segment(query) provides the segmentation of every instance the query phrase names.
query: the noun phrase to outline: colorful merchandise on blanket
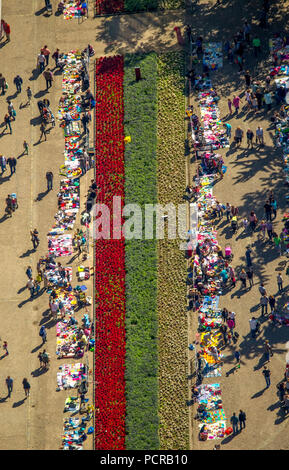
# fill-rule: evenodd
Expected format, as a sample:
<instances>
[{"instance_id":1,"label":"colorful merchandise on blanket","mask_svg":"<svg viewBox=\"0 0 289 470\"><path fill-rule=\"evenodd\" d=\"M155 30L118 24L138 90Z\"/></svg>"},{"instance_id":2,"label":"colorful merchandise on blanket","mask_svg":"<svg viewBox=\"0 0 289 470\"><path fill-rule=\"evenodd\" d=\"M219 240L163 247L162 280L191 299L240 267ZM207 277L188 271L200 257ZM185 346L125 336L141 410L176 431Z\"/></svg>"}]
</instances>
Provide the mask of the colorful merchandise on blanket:
<instances>
[{"instance_id":1,"label":"colorful merchandise on blanket","mask_svg":"<svg viewBox=\"0 0 289 470\"><path fill-rule=\"evenodd\" d=\"M125 311L125 245L121 233L120 228L116 228L115 239L97 239L95 245L96 261L95 278L96 299L95 312L96 321L95 332L95 380L97 385L95 391L95 405L98 410L95 416L95 429L97 429L95 440L95 449L100 450L121 450L125 448ZM124 63L122 55L113 57L104 57L96 60L96 106L95 110L96 132L96 183L100 190L97 202L105 204L110 210L112 224L114 221L112 216L113 196L121 196L121 207L124 200L124 134L123 119L123 85Z\"/></svg>"},{"instance_id":2,"label":"colorful merchandise on blanket","mask_svg":"<svg viewBox=\"0 0 289 470\"><path fill-rule=\"evenodd\" d=\"M77 18L81 17L81 5L82 4L78 5L79 4L78 0L66 0L63 13L64 19L68 19Z\"/></svg>"},{"instance_id":3,"label":"colorful merchandise on blanket","mask_svg":"<svg viewBox=\"0 0 289 470\"><path fill-rule=\"evenodd\" d=\"M209 68L209 70L217 70L223 67L223 60L222 45L221 41L216 43L210 43L204 44L203 51L203 65Z\"/></svg>"},{"instance_id":4,"label":"colorful merchandise on blanket","mask_svg":"<svg viewBox=\"0 0 289 470\"><path fill-rule=\"evenodd\" d=\"M64 358L72 357L79 358L83 357L85 348L89 341L91 330L89 329L84 331L78 326L74 324L71 324L69 320L62 319L64 320L58 322L56 326L57 344L57 348L56 353L59 359Z\"/></svg>"},{"instance_id":5,"label":"colorful merchandise on blanket","mask_svg":"<svg viewBox=\"0 0 289 470\"><path fill-rule=\"evenodd\" d=\"M203 89L199 90L198 97L198 101L199 101L201 117L203 121L203 134L206 145L212 145L212 148L215 149L229 147L229 142L226 136L226 132L220 119L220 113L218 105L219 97L217 93L213 88L209 89Z\"/></svg>"},{"instance_id":6,"label":"colorful merchandise on blanket","mask_svg":"<svg viewBox=\"0 0 289 470\"><path fill-rule=\"evenodd\" d=\"M226 425L226 416L224 411L222 402L220 384L203 384L196 388L197 392L196 400L198 404L198 410L200 417L200 421L199 428L201 433L206 436L207 439L216 439L225 437Z\"/></svg>"},{"instance_id":7,"label":"colorful merchandise on blanket","mask_svg":"<svg viewBox=\"0 0 289 470\"><path fill-rule=\"evenodd\" d=\"M54 256L57 257L64 256L68 256L72 255L73 251L72 244L72 236L68 234L69 235L61 235L57 237L53 237L51 236L47 237L48 239L48 248L49 254Z\"/></svg>"},{"instance_id":8,"label":"colorful merchandise on blanket","mask_svg":"<svg viewBox=\"0 0 289 470\"><path fill-rule=\"evenodd\" d=\"M75 364L65 364L59 367L59 371L57 374L57 391L62 390L73 388L77 388L80 384L83 379L87 380L87 373L86 366L80 362Z\"/></svg>"}]
</instances>

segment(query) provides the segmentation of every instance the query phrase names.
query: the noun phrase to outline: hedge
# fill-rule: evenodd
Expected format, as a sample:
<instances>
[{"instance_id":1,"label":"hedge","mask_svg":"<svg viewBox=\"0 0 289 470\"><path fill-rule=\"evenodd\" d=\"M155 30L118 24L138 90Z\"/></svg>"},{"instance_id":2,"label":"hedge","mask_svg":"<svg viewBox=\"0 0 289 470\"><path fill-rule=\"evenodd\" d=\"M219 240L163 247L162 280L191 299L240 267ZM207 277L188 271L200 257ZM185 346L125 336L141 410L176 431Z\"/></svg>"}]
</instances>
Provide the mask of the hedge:
<instances>
[{"instance_id":1,"label":"hedge","mask_svg":"<svg viewBox=\"0 0 289 470\"><path fill-rule=\"evenodd\" d=\"M158 427L158 377L157 332L157 281L156 240L125 240L126 294L126 437L126 449L141 450L159 450ZM124 107L125 111L124 122L125 136L131 136L131 142L126 144L125 153L125 204L136 203L142 206L147 203L157 203L157 164L156 160L157 130L157 58L155 52L147 55L129 55L125 57L124 70ZM141 69L142 80L136 82L134 69L138 65Z\"/></svg>"}]
</instances>

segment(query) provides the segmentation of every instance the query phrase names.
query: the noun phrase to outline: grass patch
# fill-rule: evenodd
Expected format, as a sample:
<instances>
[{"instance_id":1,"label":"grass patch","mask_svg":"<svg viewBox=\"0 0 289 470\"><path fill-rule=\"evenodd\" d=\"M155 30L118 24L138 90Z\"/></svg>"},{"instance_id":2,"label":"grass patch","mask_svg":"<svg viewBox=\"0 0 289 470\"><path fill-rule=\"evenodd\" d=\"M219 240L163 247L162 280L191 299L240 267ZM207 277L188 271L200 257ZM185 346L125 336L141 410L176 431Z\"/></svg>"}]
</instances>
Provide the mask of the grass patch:
<instances>
[{"instance_id":1,"label":"grass patch","mask_svg":"<svg viewBox=\"0 0 289 470\"><path fill-rule=\"evenodd\" d=\"M160 424L159 428L160 450L167 449L183 450L189 448L189 422L187 404L187 372L186 368L187 360L187 320L185 308L186 296L186 287L185 283L186 269L184 254L179 247L181 239L171 240L164 239L157 242L158 256L158 296L157 301L158 319L159 401L159 416ZM184 56L183 52L173 52L158 55L158 115L157 138L157 154L158 170L157 174L158 194L158 202L164 205L168 203L178 204L183 202L182 197L186 182L185 171L185 151L184 118L185 101Z\"/></svg>"},{"instance_id":2,"label":"grass patch","mask_svg":"<svg viewBox=\"0 0 289 470\"><path fill-rule=\"evenodd\" d=\"M184 8L184 0L125 0L124 5L125 11L131 12L136 11L148 11L160 9L160 10L167 9L175 9Z\"/></svg>"},{"instance_id":3,"label":"grass patch","mask_svg":"<svg viewBox=\"0 0 289 470\"><path fill-rule=\"evenodd\" d=\"M158 429L158 366L157 343L157 281L156 240L125 240L126 292L126 445L126 449L143 450L154 450L159 449ZM125 150L125 204L136 203L142 206L147 203L157 203L157 164L156 159L157 133L157 58L155 52L147 55L129 55L125 57L124 68L124 127L126 136L131 136L131 142L127 144ZM141 67L142 80L136 83L134 67Z\"/></svg>"}]
</instances>

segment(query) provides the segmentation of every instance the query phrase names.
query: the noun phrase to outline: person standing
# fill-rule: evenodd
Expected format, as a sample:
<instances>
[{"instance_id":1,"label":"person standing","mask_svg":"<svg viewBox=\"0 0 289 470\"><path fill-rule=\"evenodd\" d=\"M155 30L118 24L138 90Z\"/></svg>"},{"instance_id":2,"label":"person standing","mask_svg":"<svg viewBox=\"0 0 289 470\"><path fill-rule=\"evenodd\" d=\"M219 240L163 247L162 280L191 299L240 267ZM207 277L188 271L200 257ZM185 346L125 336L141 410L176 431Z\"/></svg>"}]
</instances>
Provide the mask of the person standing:
<instances>
[{"instance_id":1,"label":"person standing","mask_svg":"<svg viewBox=\"0 0 289 470\"><path fill-rule=\"evenodd\" d=\"M10 397L13 390L13 379L9 376L7 376L6 380L6 384L8 392L8 397Z\"/></svg>"},{"instance_id":2,"label":"person standing","mask_svg":"<svg viewBox=\"0 0 289 470\"><path fill-rule=\"evenodd\" d=\"M256 337L257 327L257 321L255 317L251 317L253 318L249 320L249 322L251 333L252 338L255 338Z\"/></svg>"},{"instance_id":3,"label":"person standing","mask_svg":"<svg viewBox=\"0 0 289 470\"><path fill-rule=\"evenodd\" d=\"M5 353L6 357L9 353L8 350L8 345L7 341L3 341L3 349L5 350L6 354Z\"/></svg>"},{"instance_id":4,"label":"person standing","mask_svg":"<svg viewBox=\"0 0 289 470\"><path fill-rule=\"evenodd\" d=\"M45 141L47 141L47 137L46 136L47 132L46 127L43 121L40 126L40 130L41 132L39 140L40 143L43 135L44 135L45 139Z\"/></svg>"},{"instance_id":5,"label":"person standing","mask_svg":"<svg viewBox=\"0 0 289 470\"><path fill-rule=\"evenodd\" d=\"M278 292L281 292L283 289L283 279L281 274L279 273L278 272L277 278Z\"/></svg>"},{"instance_id":6,"label":"person standing","mask_svg":"<svg viewBox=\"0 0 289 470\"><path fill-rule=\"evenodd\" d=\"M266 313L267 316L268 310L268 297L266 295L262 295L262 297L260 299L261 310L261 314L263 317Z\"/></svg>"},{"instance_id":7,"label":"person standing","mask_svg":"<svg viewBox=\"0 0 289 470\"><path fill-rule=\"evenodd\" d=\"M264 348L265 352L265 358L267 362L270 362L270 355L272 358L273 354L273 353L271 345L270 345L268 340L265 340Z\"/></svg>"},{"instance_id":8,"label":"person standing","mask_svg":"<svg viewBox=\"0 0 289 470\"><path fill-rule=\"evenodd\" d=\"M229 112L230 116L232 113L232 102L230 98L229 97L227 104L228 104Z\"/></svg>"},{"instance_id":9,"label":"person standing","mask_svg":"<svg viewBox=\"0 0 289 470\"><path fill-rule=\"evenodd\" d=\"M49 63L49 59L50 51L47 46L46 44L41 50L41 54L44 55L46 63L46 65L47 67Z\"/></svg>"},{"instance_id":10,"label":"person standing","mask_svg":"<svg viewBox=\"0 0 289 470\"><path fill-rule=\"evenodd\" d=\"M271 202L271 206L274 217L274 220L277 216L277 203L275 199L274 198Z\"/></svg>"},{"instance_id":11,"label":"person standing","mask_svg":"<svg viewBox=\"0 0 289 470\"><path fill-rule=\"evenodd\" d=\"M272 97L270 91L267 91L264 95L264 100L266 105L267 111L271 110L272 104Z\"/></svg>"},{"instance_id":12,"label":"person standing","mask_svg":"<svg viewBox=\"0 0 289 470\"><path fill-rule=\"evenodd\" d=\"M272 240L273 232L273 226L271 221L269 219L266 224L267 232L270 242Z\"/></svg>"},{"instance_id":13,"label":"person standing","mask_svg":"<svg viewBox=\"0 0 289 470\"><path fill-rule=\"evenodd\" d=\"M9 99L8 104L8 112L11 119L15 120L16 112L14 108L13 104Z\"/></svg>"},{"instance_id":14,"label":"person standing","mask_svg":"<svg viewBox=\"0 0 289 470\"><path fill-rule=\"evenodd\" d=\"M264 368L262 372L264 376L266 383L266 388L270 388L269 387L271 383L270 378L271 373L269 369L268 370L266 366L264 366Z\"/></svg>"},{"instance_id":15,"label":"person standing","mask_svg":"<svg viewBox=\"0 0 289 470\"><path fill-rule=\"evenodd\" d=\"M253 271L252 267L249 267L246 272L248 280L249 280L249 283L250 289L253 285Z\"/></svg>"},{"instance_id":16,"label":"person standing","mask_svg":"<svg viewBox=\"0 0 289 470\"><path fill-rule=\"evenodd\" d=\"M58 64L60 52L59 49L56 49L52 56L53 60L54 58L55 64L55 68L58 68Z\"/></svg>"},{"instance_id":17,"label":"person standing","mask_svg":"<svg viewBox=\"0 0 289 470\"><path fill-rule=\"evenodd\" d=\"M238 369L236 368L240 368L240 353L237 349L236 351L235 349L234 356L236 360L236 364L235 368Z\"/></svg>"},{"instance_id":18,"label":"person standing","mask_svg":"<svg viewBox=\"0 0 289 470\"><path fill-rule=\"evenodd\" d=\"M270 295L269 298L269 302L271 313L273 313L275 309L275 306L276 300L274 295Z\"/></svg>"},{"instance_id":19,"label":"person standing","mask_svg":"<svg viewBox=\"0 0 289 470\"><path fill-rule=\"evenodd\" d=\"M225 127L226 131L226 138L227 136L229 140L231 137L231 131L232 127L231 124L227 123L226 122L223 126Z\"/></svg>"},{"instance_id":20,"label":"person standing","mask_svg":"<svg viewBox=\"0 0 289 470\"><path fill-rule=\"evenodd\" d=\"M241 432L242 428L245 428L246 426L246 415L244 411L240 410L239 415L240 430Z\"/></svg>"},{"instance_id":21,"label":"person standing","mask_svg":"<svg viewBox=\"0 0 289 470\"><path fill-rule=\"evenodd\" d=\"M26 274L28 278L28 279L32 279L32 270L31 266L28 266L26 270Z\"/></svg>"},{"instance_id":22,"label":"person standing","mask_svg":"<svg viewBox=\"0 0 289 470\"><path fill-rule=\"evenodd\" d=\"M239 96L234 96L233 99L233 106L235 107L235 111L237 115L239 111L240 101L241 101Z\"/></svg>"},{"instance_id":23,"label":"person standing","mask_svg":"<svg viewBox=\"0 0 289 470\"><path fill-rule=\"evenodd\" d=\"M259 38L258 38L256 34L255 37L254 37L252 42L254 51L255 58L256 57L261 53L261 42Z\"/></svg>"},{"instance_id":24,"label":"person standing","mask_svg":"<svg viewBox=\"0 0 289 470\"><path fill-rule=\"evenodd\" d=\"M252 80L249 70L247 70L244 75L246 86L246 88L250 88L251 84L251 80Z\"/></svg>"},{"instance_id":25,"label":"person standing","mask_svg":"<svg viewBox=\"0 0 289 470\"><path fill-rule=\"evenodd\" d=\"M27 398L29 396L30 392L30 385L27 379L28 378L24 378L22 382L24 391L25 393L25 397Z\"/></svg>"},{"instance_id":26,"label":"person standing","mask_svg":"<svg viewBox=\"0 0 289 470\"><path fill-rule=\"evenodd\" d=\"M45 57L40 50L40 54L38 54L37 60L37 64L39 67L39 68L41 74L44 70L45 68Z\"/></svg>"},{"instance_id":27,"label":"person standing","mask_svg":"<svg viewBox=\"0 0 289 470\"><path fill-rule=\"evenodd\" d=\"M32 92L30 86L28 86L26 91L27 95L27 100L28 98L27 104L30 105L31 100L32 96Z\"/></svg>"},{"instance_id":28,"label":"person standing","mask_svg":"<svg viewBox=\"0 0 289 470\"><path fill-rule=\"evenodd\" d=\"M272 206L269 201L270 200L266 200L266 202L264 206L265 214L267 222L269 219L271 222Z\"/></svg>"},{"instance_id":29,"label":"person standing","mask_svg":"<svg viewBox=\"0 0 289 470\"><path fill-rule=\"evenodd\" d=\"M53 75L50 69L48 68L47 70L43 72L43 75L46 81L46 90L48 90L51 86L52 88Z\"/></svg>"},{"instance_id":30,"label":"person standing","mask_svg":"<svg viewBox=\"0 0 289 470\"><path fill-rule=\"evenodd\" d=\"M4 22L3 27L6 37L6 42L10 42L10 36L11 32L10 25L8 23Z\"/></svg>"},{"instance_id":31,"label":"person standing","mask_svg":"<svg viewBox=\"0 0 289 470\"><path fill-rule=\"evenodd\" d=\"M14 79L14 81L13 81L16 87L17 93L21 93L22 89L23 80L22 79L18 74Z\"/></svg>"},{"instance_id":32,"label":"person standing","mask_svg":"<svg viewBox=\"0 0 289 470\"><path fill-rule=\"evenodd\" d=\"M38 234L39 236L37 229L35 228L34 230L30 232L31 236L31 242L32 240L34 251L38 247L40 240L39 242L39 238Z\"/></svg>"},{"instance_id":33,"label":"person standing","mask_svg":"<svg viewBox=\"0 0 289 470\"><path fill-rule=\"evenodd\" d=\"M235 413L235 411L230 419L230 421L232 425L233 429L233 433L234 435L238 433L238 422L239 422L238 418Z\"/></svg>"},{"instance_id":34,"label":"person standing","mask_svg":"<svg viewBox=\"0 0 289 470\"><path fill-rule=\"evenodd\" d=\"M239 277L242 283L242 287L246 289L246 281L247 277L246 273L244 269L242 269L240 274Z\"/></svg>"},{"instance_id":35,"label":"person standing","mask_svg":"<svg viewBox=\"0 0 289 470\"><path fill-rule=\"evenodd\" d=\"M6 125L5 129L6 131L8 126L9 127L10 133L11 134L12 134L11 119L9 115L10 114L6 114L4 117L4 122Z\"/></svg>"},{"instance_id":36,"label":"person standing","mask_svg":"<svg viewBox=\"0 0 289 470\"><path fill-rule=\"evenodd\" d=\"M250 129L248 129L246 134L247 136L247 142L248 148L253 148L253 140L254 134L252 130Z\"/></svg>"},{"instance_id":37,"label":"person standing","mask_svg":"<svg viewBox=\"0 0 289 470\"><path fill-rule=\"evenodd\" d=\"M53 189L53 172L49 171L48 170L46 174L47 186L47 191L49 191Z\"/></svg>"},{"instance_id":38,"label":"person standing","mask_svg":"<svg viewBox=\"0 0 289 470\"><path fill-rule=\"evenodd\" d=\"M15 157L9 157L7 160L7 162L10 168L10 176L12 176L12 174L16 172L16 169L17 161Z\"/></svg>"},{"instance_id":39,"label":"person standing","mask_svg":"<svg viewBox=\"0 0 289 470\"><path fill-rule=\"evenodd\" d=\"M6 170L6 163L7 165L6 157L2 155L0 155L0 162L1 170L2 174L1 172L2 175Z\"/></svg>"},{"instance_id":40,"label":"person standing","mask_svg":"<svg viewBox=\"0 0 289 470\"><path fill-rule=\"evenodd\" d=\"M247 267L250 268L252 266L252 262L251 255L252 251L250 247L248 246L245 253Z\"/></svg>"},{"instance_id":41,"label":"person standing","mask_svg":"<svg viewBox=\"0 0 289 470\"><path fill-rule=\"evenodd\" d=\"M264 143L264 139L263 130L259 125L256 131L256 144L260 143L262 146Z\"/></svg>"},{"instance_id":42,"label":"person standing","mask_svg":"<svg viewBox=\"0 0 289 470\"><path fill-rule=\"evenodd\" d=\"M6 94L5 93L6 85L6 81L5 76L4 78L1 72L0 75L0 87L2 90L2 95Z\"/></svg>"}]
</instances>

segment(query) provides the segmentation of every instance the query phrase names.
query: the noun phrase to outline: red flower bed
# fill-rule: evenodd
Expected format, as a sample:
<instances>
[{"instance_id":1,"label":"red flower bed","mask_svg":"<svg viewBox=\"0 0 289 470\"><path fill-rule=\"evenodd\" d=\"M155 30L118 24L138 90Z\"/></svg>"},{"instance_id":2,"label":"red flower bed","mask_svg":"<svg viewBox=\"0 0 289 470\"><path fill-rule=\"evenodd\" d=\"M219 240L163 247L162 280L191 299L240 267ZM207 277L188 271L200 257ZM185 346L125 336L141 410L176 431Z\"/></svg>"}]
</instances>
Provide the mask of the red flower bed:
<instances>
[{"instance_id":1,"label":"red flower bed","mask_svg":"<svg viewBox=\"0 0 289 470\"><path fill-rule=\"evenodd\" d=\"M120 450L125 449L125 280L125 245L123 239L98 239L96 243L96 264L95 285L96 289L95 362L95 449L100 450ZM113 196L121 196L123 206L124 196L124 139L123 116L123 76L124 70L123 57L117 56L108 58L101 58L96 61L96 181L100 191L97 202L106 204L110 209L112 222L112 210Z\"/></svg>"},{"instance_id":2,"label":"red flower bed","mask_svg":"<svg viewBox=\"0 0 289 470\"><path fill-rule=\"evenodd\" d=\"M118 12L124 10L124 0L96 0L96 13L97 15L104 14L109 14Z\"/></svg>"}]
</instances>

